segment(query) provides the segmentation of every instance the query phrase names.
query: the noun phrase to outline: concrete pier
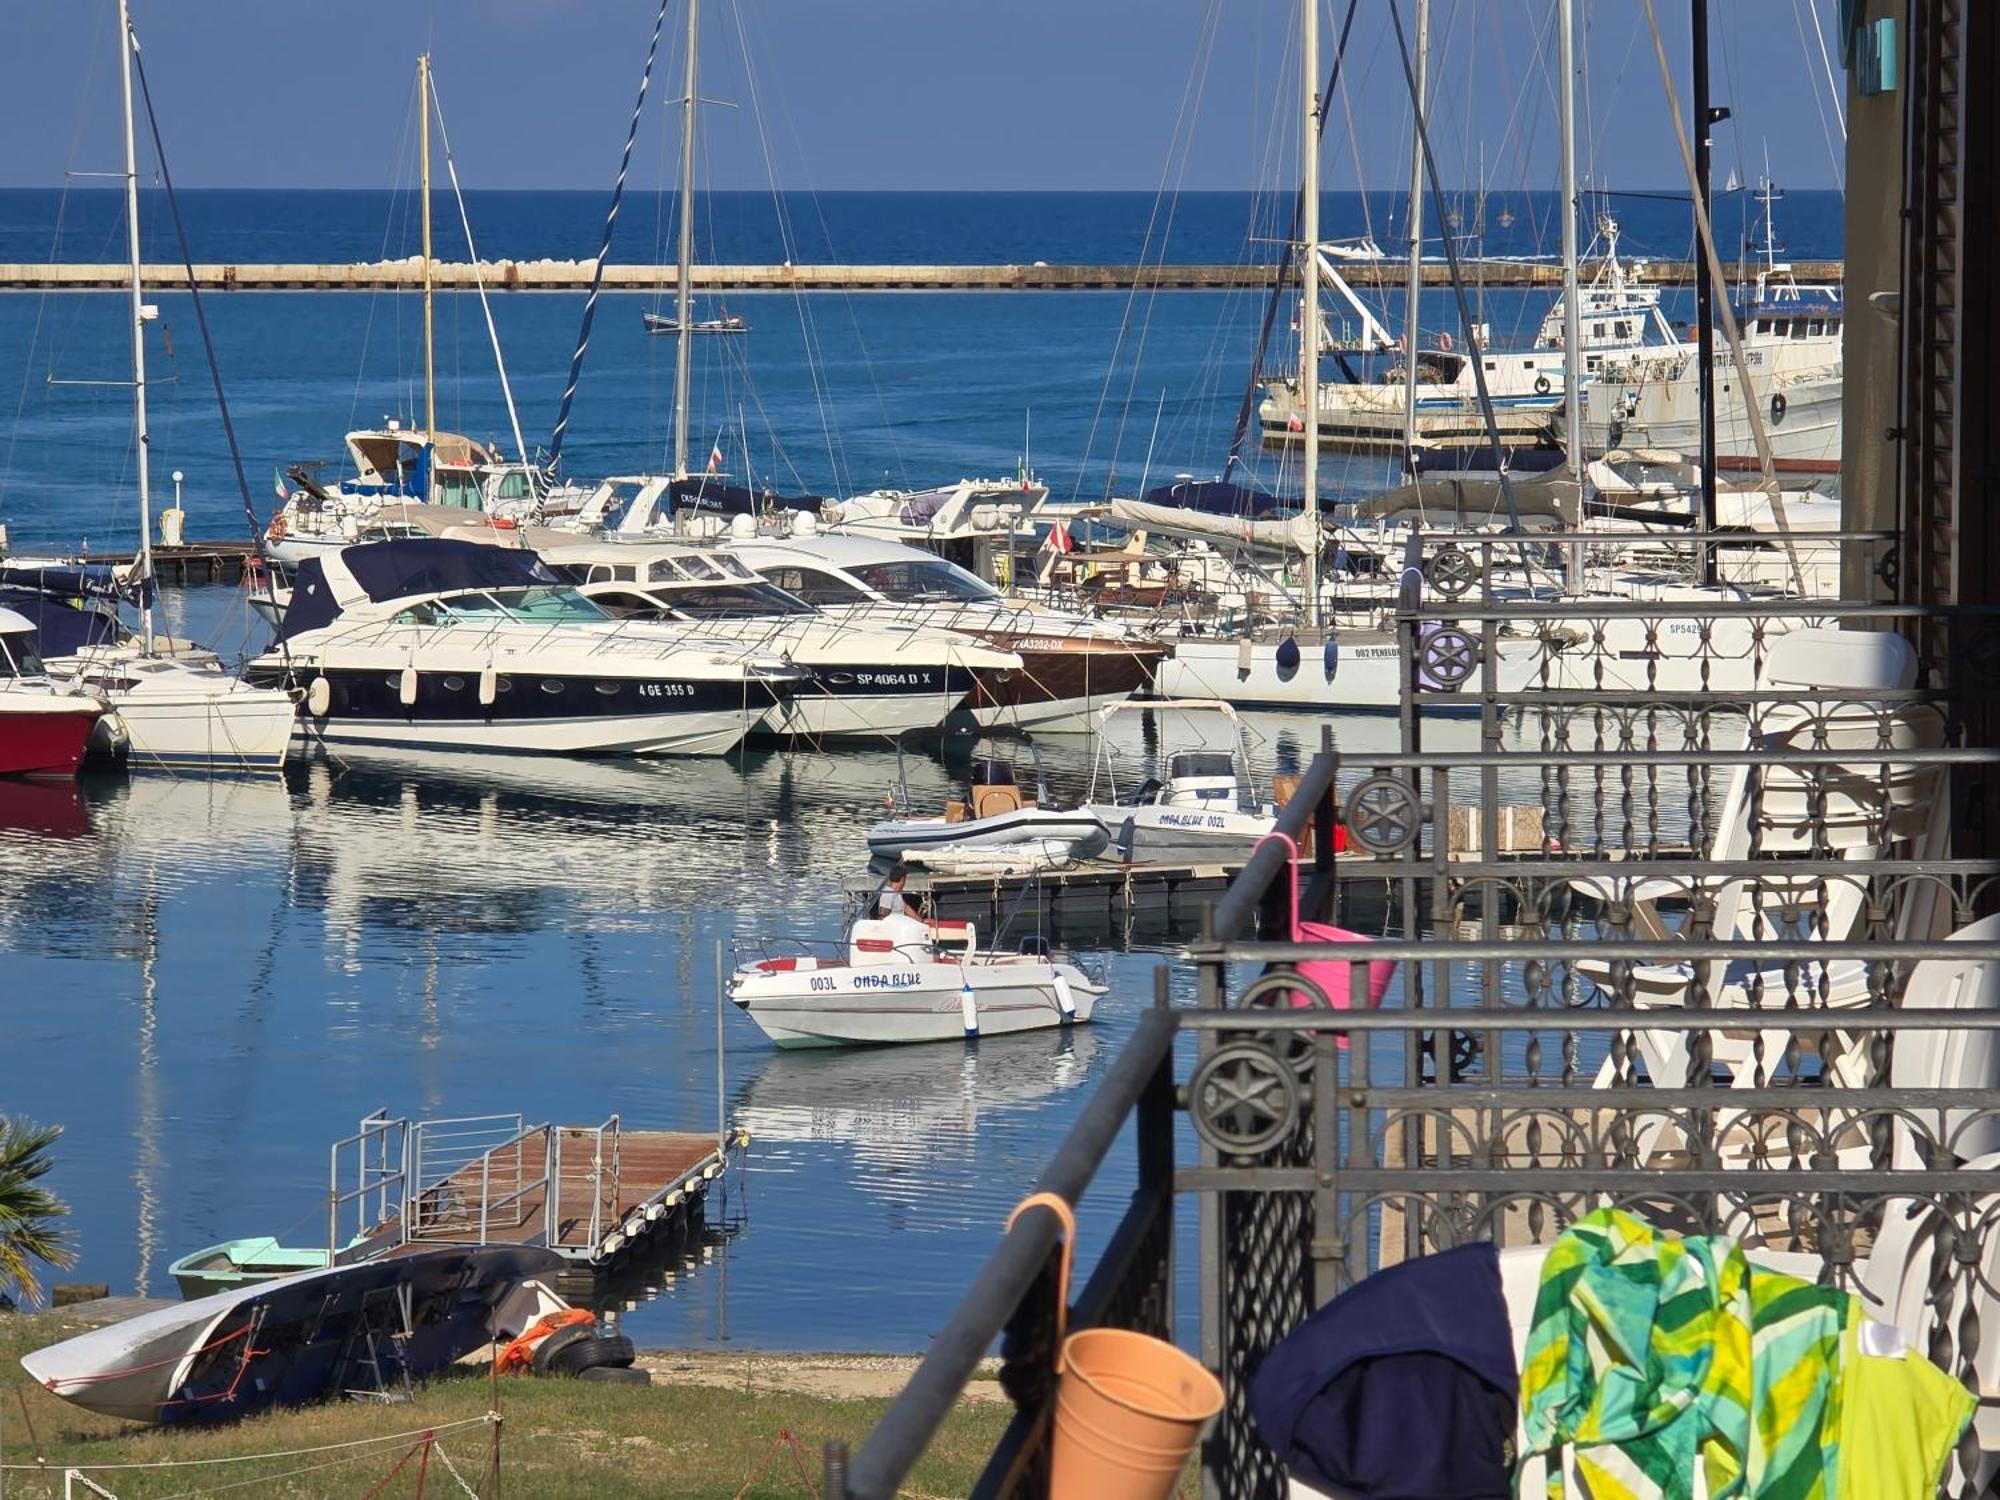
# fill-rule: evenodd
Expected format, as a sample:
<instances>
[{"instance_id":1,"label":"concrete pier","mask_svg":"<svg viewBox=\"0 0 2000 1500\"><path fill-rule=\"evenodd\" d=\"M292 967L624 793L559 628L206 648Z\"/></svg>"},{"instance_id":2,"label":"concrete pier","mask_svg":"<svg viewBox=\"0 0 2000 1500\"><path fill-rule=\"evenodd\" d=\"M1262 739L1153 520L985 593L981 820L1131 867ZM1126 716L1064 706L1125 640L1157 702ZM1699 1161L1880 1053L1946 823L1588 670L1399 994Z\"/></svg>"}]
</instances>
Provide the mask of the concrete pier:
<instances>
[{"instance_id":1,"label":"concrete pier","mask_svg":"<svg viewBox=\"0 0 2000 1500\"><path fill-rule=\"evenodd\" d=\"M1269 265L1053 265L1038 262L1026 265L707 265L693 268L694 286L705 292L784 292L1072 290L1228 290L1268 288L1274 268ZM194 278L202 290L414 291L422 285L421 262L414 258L354 264L196 264ZM481 281L490 290L576 292L590 287L593 262L539 260L436 264L433 283L443 291L472 291ZM0 290L125 291L130 270L122 265L74 263L0 263ZM1508 260L1466 264L1466 274L1494 287L1557 288L1562 280L1558 264ZM603 271L606 290L652 292L672 285L676 268L667 265L612 264ZM1692 285L1693 266L1685 261L1627 262L1628 275L1643 283L1675 287ZM1406 273L1401 265L1384 261L1343 264L1342 273L1358 288L1403 285ZM144 267L147 286L164 293L186 284L185 269L177 263ZM1795 262L1795 274L1804 282L1840 282L1844 271L1841 261ZM1449 270L1441 261L1424 267L1427 284L1448 285ZM1582 270L1586 282L1597 268L1587 264Z\"/></svg>"}]
</instances>

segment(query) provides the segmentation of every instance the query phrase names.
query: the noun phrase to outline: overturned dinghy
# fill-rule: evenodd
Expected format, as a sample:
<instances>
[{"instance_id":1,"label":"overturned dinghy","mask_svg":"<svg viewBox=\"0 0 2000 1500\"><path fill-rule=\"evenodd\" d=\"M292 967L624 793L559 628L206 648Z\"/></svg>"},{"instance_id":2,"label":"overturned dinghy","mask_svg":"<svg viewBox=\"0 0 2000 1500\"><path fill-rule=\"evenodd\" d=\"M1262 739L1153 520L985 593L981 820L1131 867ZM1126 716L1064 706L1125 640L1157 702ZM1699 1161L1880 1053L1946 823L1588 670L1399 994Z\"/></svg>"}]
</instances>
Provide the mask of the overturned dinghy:
<instances>
[{"instance_id":1,"label":"overturned dinghy","mask_svg":"<svg viewBox=\"0 0 2000 1500\"><path fill-rule=\"evenodd\" d=\"M521 1282L560 1269L562 1257L546 1249L507 1247L434 1250L312 1271L190 1301L101 1328L23 1356L22 1368L52 1393L95 1413L157 1424L188 1425L238 1419L275 1406L305 1404L348 1390L388 1393L446 1367L493 1337L495 1309Z\"/></svg>"},{"instance_id":2,"label":"overturned dinghy","mask_svg":"<svg viewBox=\"0 0 2000 1500\"><path fill-rule=\"evenodd\" d=\"M1073 964L1044 953L980 953L971 923L930 923L901 915L854 922L846 956L790 955L764 958L737 968L730 981L730 997L780 1048L815 1047L968 1039L1087 1022L1103 989Z\"/></svg>"}]
</instances>

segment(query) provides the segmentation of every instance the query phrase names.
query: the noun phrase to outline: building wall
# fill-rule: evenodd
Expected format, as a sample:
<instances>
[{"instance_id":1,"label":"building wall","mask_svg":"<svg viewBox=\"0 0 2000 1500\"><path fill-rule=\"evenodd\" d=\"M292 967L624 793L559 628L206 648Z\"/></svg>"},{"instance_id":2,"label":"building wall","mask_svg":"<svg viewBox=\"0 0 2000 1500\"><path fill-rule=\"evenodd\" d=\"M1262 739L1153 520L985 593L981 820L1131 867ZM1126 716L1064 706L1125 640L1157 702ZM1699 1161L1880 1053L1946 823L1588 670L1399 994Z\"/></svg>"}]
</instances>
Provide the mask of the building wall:
<instances>
[{"instance_id":1,"label":"building wall","mask_svg":"<svg viewBox=\"0 0 2000 1500\"><path fill-rule=\"evenodd\" d=\"M1892 301L1901 295L1904 270L1903 222L1907 56L1901 60L1905 81L1891 93L1863 96L1851 69L1847 78L1845 289L1847 311L1843 334L1845 376L1842 475L1845 526L1852 530L1900 531L1898 446L1887 435L1899 426L1901 347ZM1843 590L1848 598L1894 597L1895 590L1877 573L1867 549L1853 549ZM1892 19L1906 43L1911 0L1865 0L1856 8L1864 21Z\"/></svg>"}]
</instances>

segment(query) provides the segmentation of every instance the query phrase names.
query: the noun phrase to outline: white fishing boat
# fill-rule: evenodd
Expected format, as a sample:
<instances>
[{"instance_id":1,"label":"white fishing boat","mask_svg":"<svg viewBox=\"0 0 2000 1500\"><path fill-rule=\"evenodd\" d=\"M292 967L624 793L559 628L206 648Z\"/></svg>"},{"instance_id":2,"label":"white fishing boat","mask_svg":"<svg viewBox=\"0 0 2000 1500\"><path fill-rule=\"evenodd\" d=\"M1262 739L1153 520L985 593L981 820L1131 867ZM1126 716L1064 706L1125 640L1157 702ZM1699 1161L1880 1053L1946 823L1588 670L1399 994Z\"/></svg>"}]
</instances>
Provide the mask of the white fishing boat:
<instances>
[{"instance_id":1,"label":"white fishing boat","mask_svg":"<svg viewBox=\"0 0 2000 1500\"><path fill-rule=\"evenodd\" d=\"M1070 962L1046 954L979 951L975 927L967 923L928 923L905 914L882 918L865 917L852 925L845 951L836 955L808 953L762 957L737 967L729 982L730 999L779 1047L794 1048L958 1040L1086 1023L1103 988Z\"/></svg>"},{"instance_id":2,"label":"white fishing boat","mask_svg":"<svg viewBox=\"0 0 2000 1500\"><path fill-rule=\"evenodd\" d=\"M972 765L963 797L948 802L941 816L894 816L872 826L867 837L871 855L891 859L1014 849L1022 859L1088 858L1105 850L1110 836L1100 818L1087 809L1069 809L1048 805L1046 787L1039 784L1032 795L1021 788L1012 764L994 757L981 757Z\"/></svg>"},{"instance_id":3,"label":"white fishing boat","mask_svg":"<svg viewBox=\"0 0 2000 1500\"><path fill-rule=\"evenodd\" d=\"M1196 699L1139 701L1107 707L1101 714L1098 753L1084 810L1096 816L1111 834L1112 846L1121 858L1133 864L1211 864L1241 860L1275 826L1278 806L1258 795L1239 716L1228 702ZM1162 776L1146 776L1119 790L1109 729L1116 714L1140 711L1176 716L1217 716L1225 725L1232 741L1226 749L1205 743L1168 752Z\"/></svg>"},{"instance_id":4,"label":"white fishing boat","mask_svg":"<svg viewBox=\"0 0 2000 1500\"><path fill-rule=\"evenodd\" d=\"M1734 308L1751 389L1742 391L1734 358L1726 346L1715 351L1715 448L1717 469L1756 469L1759 462L1746 407L1757 407L1775 468L1779 472L1837 474L1841 460L1844 298L1840 286L1798 283L1789 264L1780 263L1771 213L1780 195L1767 181L1757 197L1764 209L1764 266ZM1587 450L1599 453L1622 447L1699 453L1701 442L1700 382L1696 350L1686 345L1663 351L1637 351L1606 363L1586 385L1582 429Z\"/></svg>"},{"instance_id":5,"label":"white fishing boat","mask_svg":"<svg viewBox=\"0 0 2000 1500\"><path fill-rule=\"evenodd\" d=\"M1445 333L1411 357L1404 340L1394 337L1342 274L1325 244L1304 259L1319 285L1341 303L1359 332L1338 338L1326 321L1318 320L1318 352L1335 360L1342 376L1319 382L1319 446L1343 451L1404 453L1407 440L1420 448L1486 447L1490 443L1470 354ZM1597 226L1605 244L1596 274L1578 293L1579 375L1587 379L1612 363L1651 350L1678 351L1682 345L1661 309L1661 289L1639 283L1619 253L1619 225L1606 214ZM1559 297L1550 308L1529 348L1495 350L1483 325L1478 330L1485 382L1503 444L1533 444L1546 436L1559 417L1569 356L1565 346L1566 300ZM1304 442L1307 415L1300 378L1289 374L1268 384L1258 411L1264 442L1281 445Z\"/></svg>"},{"instance_id":6,"label":"white fishing boat","mask_svg":"<svg viewBox=\"0 0 2000 1500\"><path fill-rule=\"evenodd\" d=\"M276 645L250 664L252 680L302 686L306 721L314 737L339 742L435 749L566 754L723 754L738 744L807 673L755 648L687 637L670 626L613 620L527 551L441 538L364 544L301 565Z\"/></svg>"}]
</instances>

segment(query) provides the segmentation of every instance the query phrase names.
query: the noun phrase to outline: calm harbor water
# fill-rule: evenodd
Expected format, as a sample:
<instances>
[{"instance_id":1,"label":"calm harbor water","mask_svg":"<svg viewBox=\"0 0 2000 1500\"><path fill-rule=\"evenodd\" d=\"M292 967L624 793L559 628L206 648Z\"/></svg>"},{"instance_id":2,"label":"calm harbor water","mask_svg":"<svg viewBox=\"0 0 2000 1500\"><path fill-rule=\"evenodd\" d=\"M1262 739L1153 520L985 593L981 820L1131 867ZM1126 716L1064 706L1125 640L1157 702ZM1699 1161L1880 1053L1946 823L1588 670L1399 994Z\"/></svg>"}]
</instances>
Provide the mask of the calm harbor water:
<instances>
[{"instance_id":1,"label":"calm harbor water","mask_svg":"<svg viewBox=\"0 0 2000 1500\"><path fill-rule=\"evenodd\" d=\"M269 1231L308 1245L323 1238L328 1145L376 1107L411 1116L521 1112L529 1118L592 1123L615 1110L631 1126L707 1129L716 1113L716 945L839 935L842 878L866 866L865 832L900 774L918 805L941 805L962 772L936 755L857 748L823 754L758 751L727 761L612 763L506 757L306 758L280 779L95 778L76 786L0 782L0 1108L65 1126L54 1187L72 1204L78 1279L166 1295L174 1257L220 1239ZM948 1313L1012 1203L1029 1188L1150 995L1165 932L1088 935L1076 945L1114 988L1090 1028L979 1043L835 1055L779 1055L733 1008L723 1016L723 1107L754 1141L713 1227L739 1226L629 1321L641 1339L670 1345L728 1338L763 1347L919 1348ZM248 633L233 589L166 594L168 625L214 640ZM1310 754L1319 730L1303 719L1257 723L1251 751L1262 772ZM1121 1163L1083 1205L1086 1256L1103 1244L1131 1181ZM1056 738L1039 749L1058 794L1081 793L1093 759L1084 741ZM1374 744L1391 726L1355 725Z\"/></svg>"},{"instance_id":2,"label":"calm harbor water","mask_svg":"<svg viewBox=\"0 0 2000 1500\"><path fill-rule=\"evenodd\" d=\"M486 758L307 760L271 781L108 779L72 787L0 784L0 1109L66 1126L53 1186L73 1205L79 1279L165 1294L170 1260L221 1238L272 1232L310 1244L322 1231L328 1145L366 1113L473 1114L702 1128L716 1119L716 944L839 933L841 879L865 864L865 831L901 773L918 804L941 804L959 772L933 755L845 749L829 754L753 752L739 761L615 764ZM712 1217L727 1235L630 1320L644 1342L914 1350L938 1327L1127 1035L1169 940L1155 931L1087 936L1076 944L1114 985L1096 1023L1076 1034L841 1056L780 1056L734 1012L723 1015L722 1108L754 1136L744 1174ZM1012 469L1024 450L1061 495L1221 468L1262 307L1249 295L962 294L750 299L748 337L703 344L696 443L776 484L833 492ZM0 515L17 545L129 550L134 526L129 395L116 387L60 384L127 373L117 298L0 296L0 385L18 412L0 440ZM260 518L275 465L336 453L343 429L420 409L415 298L280 294L207 299ZM179 469L193 536L244 536L246 528L186 297L163 292L152 352L154 476L163 495ZM671 342L642 335L637 296L602 307L565 462L583 476L658 466L670 416ZM501 297L495 307L531 446L546 435L565 376L581 298ZM440 423L482 437L507 430L476 301L451 297L440 307ZM381 204L364 195L319 195L288 218L246 194L236 231L198 254L305 259L297 231L349 215L381 241ZM237 657L257 642L240 595L213 588L163 598L166 626ZM852 258L976 260L1022 255L1017 240L978 243L991 211L939 216L930 204L926 234L957 224L958 245L841 244ZM1046 259L1130 257L1126 210L1071 199L1065 231L1084 239ZM1319 743L1316 721L1256 721L1251 753L1261 771L1298 765ZM7 258L46 255L51 204L0 193ZM1084 1264L1101 1246L1131 1184L1121 1162L1081 1206ZM587 195L556 195L566 215L520 211L519 224L568 237L542 253L589 253ZM1042 749L1058 794L1080 792L1091 760L1083 742L1052 740ZM1533 331L1547 299L1494 293L1488 314L1500 329ZM1343 723L1343 750L1388 744L1390 723ZM492 254L536 253L529 228L485 249Z\"/></svg>"}]
</instances>

